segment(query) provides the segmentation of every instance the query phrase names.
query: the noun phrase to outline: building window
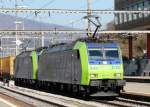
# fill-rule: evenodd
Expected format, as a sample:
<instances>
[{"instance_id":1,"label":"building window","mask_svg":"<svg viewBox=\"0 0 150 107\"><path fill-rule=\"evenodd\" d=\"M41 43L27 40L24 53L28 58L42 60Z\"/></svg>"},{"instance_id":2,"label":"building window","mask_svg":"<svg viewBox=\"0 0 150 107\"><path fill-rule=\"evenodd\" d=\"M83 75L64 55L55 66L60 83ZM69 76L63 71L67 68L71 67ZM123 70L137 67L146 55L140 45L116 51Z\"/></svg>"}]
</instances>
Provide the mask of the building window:
<instances>
[{"instance_id":1,"label":"building window","mask_svg":"<svg viewBox=\"0 0 150 107\"><path fill-rule=\"evenodd\" d=\"M140 19L145 17L149 17L150 15L150 14L138 13L140 14L133 14L129 13L127 14L119 14L115 15L115 20L116 24L121 24L135 20ZM129 4L128 6L123 9L124 10L150 10L150 0L141 0L143 1L132 3L134 4Z\"/></svg>"},{"instance_id":2,"label":"building window","mask_svg":"<svg viewBox=\"0 0 150 107\"><path fill-rule=\"evenodd\" d=\"M115 14L115 23L116 25L119 24L120 19L119 18L119 14Z\"/></svg>"},{"instance_id":3,"label":"building window","mask_svg":"<svg viewBox=\"0 0 150 107\"><path fill-rule=\"evenodd\" d=\"M127 14L124 14L124 22L127 22Z\"/></svg>"},{"instance_id":4,"label":"building window","mask_svg":"<svg viewBox=\"0 0 150 107\"><path fill-rule=\"evenodd\" d=\"M139 2L138 9L139 10L144 10L144 3L142 1L140 4ZM143 18L144 14L142 13L140 13L139 16L139 18Z\"/></svg>"},{"instance_id":5,"label":"building window","mask_svg":"<svg viewBox=\"0 0 150 107\"><path fill-rule=\"evenodd\" d=\"M132 15L133 14L129 13L129 21L132 21ZM132 7L129 7L129 10L132 10Z\"/></svg>"},{"instance_id":6,"label":"building window","mask_svg":"<svg viewBox=\"0 0 150 107\"><path fill-rule=\"evenodd\" d=\"M138 10L138 4L136 4L132 6L132 10ZM138 14L133 14L133 20L137 20Z\"/></svg>"},{"instance_id":7,"label":"building window","mask_svg":"<svg viewBox=\"0 0 150 107\"><path fill-rule=\"evenodd\" d=\"M119 14L119 24L122 24L122 14Z\"/></svg>"},{"instance_id":8,"label":"building window","mask_svg":"<svg viewBox=\"0 0 150 107\"><path fill-rule=\"evenodd\" d=\"M144 1L144 10L150 10L150 1ZM148 14L144 14L144 17L148 17L149 15Z\"/></svg>"}]
</instances>

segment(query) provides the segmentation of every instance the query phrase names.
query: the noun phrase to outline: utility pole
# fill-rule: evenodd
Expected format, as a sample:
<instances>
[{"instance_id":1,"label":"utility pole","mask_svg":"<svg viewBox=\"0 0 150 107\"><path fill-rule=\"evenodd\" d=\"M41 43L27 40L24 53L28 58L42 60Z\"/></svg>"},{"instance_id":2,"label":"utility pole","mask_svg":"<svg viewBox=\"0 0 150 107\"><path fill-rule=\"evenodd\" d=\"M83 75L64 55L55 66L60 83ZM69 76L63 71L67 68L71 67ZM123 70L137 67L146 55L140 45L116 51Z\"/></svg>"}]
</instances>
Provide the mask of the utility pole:
<instances>
[{"instance_id":1,"label":"utility pole","mask_svg":"<svg viewBox=\"0 0 150 107\"><path fill-rule=\"evenodd\" d=\"M87 15L88 19L87 17L88 22L88 26L87 30L88 32L88 36L92 36L90 35L91 29L91 22L89 20L92 14L92 0L87 0L87 12L88 10Z\"/></svg>"},{"instance_id":2,"label":"utility pole","mask_svg":"<svg viewBox=\"0 0 150 107\"><path fill-rule=\"evenodd\" d=\"M15 46L16 44L16 49L15 54L17 57L18 52L17 39L18 41L17 35L18 25L17 20L18 22L17 17L18 15L16 11L15 16L16 18L15 23L16 28L15 26L16 30L15 28L16 32L16 42ZM15 0L15 9L17 9L18 3L18 2L19 1Z\"/></svg>"},{"instance_id":3,"label":"utility pole","mask_svg":"<svg viewBox=\"0 0 150 107\"><path fill-rule=\"evenodd\" d=\"M19 30L19 25L23 24L22 25L22 30L24 30L24 22L18 19L18 13L16 11L15 15L16 19L14 23L15 23L16 36L15 34L16 38L16 42L15 40L16 46L15 55L17 56L18 55L18 51L20 43L20 41L18 37L18 33L17 30ZM19 4L18 6L18 0L15 0L15 9L18 9Z\"/></svg>"}]
</instances>

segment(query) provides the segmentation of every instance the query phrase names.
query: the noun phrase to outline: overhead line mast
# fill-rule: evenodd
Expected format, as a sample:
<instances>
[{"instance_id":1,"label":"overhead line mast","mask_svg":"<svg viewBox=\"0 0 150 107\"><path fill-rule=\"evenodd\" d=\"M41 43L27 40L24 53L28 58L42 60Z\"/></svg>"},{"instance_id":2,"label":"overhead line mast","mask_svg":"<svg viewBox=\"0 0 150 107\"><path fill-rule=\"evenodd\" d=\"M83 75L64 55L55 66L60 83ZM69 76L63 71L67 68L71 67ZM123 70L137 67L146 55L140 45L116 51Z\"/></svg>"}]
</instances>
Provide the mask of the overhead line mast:
<instances>
[{"instance_id":1,"label":"overhead line mast","mask_svg":"<svg viewBox=\"0 0 150 107\"><path fill-rule=\"evenodd\" d=\"M90 36L91 29L91 26L90 17L92 14L92 0L87 0L87 8L88 6L87 11L88 22L88 26L87 30L88 32L87 34L90 38L91 34Z\"/></svg>"},{"instance_id":2,"label":"overhead line mast","mask_svg":"<svg viewBox=\"0 0 150 107\"><path fill-rule=\"evenodd\" d=\"M16 19L14 23L15 23L16 32L18 29L18 21L17 17L18 19L18 14L16 10L15 15ZM17 35L18 37L17 33L17 31L15 35L16 37L16 56L18 54L18 50L17 41L18 40ZM15 0L15 9L17 9L18 3L18 2L19 1Z\"/></svg>"}]
</instances>

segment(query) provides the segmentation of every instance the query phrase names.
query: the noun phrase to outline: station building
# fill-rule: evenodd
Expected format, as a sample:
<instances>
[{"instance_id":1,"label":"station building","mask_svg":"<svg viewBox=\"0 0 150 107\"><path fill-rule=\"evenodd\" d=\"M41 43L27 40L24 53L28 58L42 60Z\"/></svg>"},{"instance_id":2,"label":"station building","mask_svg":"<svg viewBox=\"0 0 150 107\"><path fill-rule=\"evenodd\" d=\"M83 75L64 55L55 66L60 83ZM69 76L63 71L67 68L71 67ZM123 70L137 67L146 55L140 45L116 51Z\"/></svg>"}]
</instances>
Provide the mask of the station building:
<instances>
[{"instance_id":1,"label":"station building","mask_svg":"<svg viewBox=\"0 0 150 107\"><path fill-rule=\"evenodd\" d=\"M150 30L150 14L145 14L142 13L138 14L116 14L115 17L115 29L118 30ZM115 10L150 10L150 0L115 0ZM128 54L129 58L132 59L133 57L133 44L134 42L133 35L132 35L128 37L128 47L129 45L128 51L129 49ZM145 37L146 38L145 42L147 46L146 45L147 51L146 59L150 59L150 34L146 34ZM150 67L149 68L145 66L145 67L142 67L147 69L146 70L146 72L149 72L148 75L150 75ZM140 72L139 75L143 74L141 73L144 72L145 72L145 69L144 71L138 71ZM138 69L142 68L141 66Z\"/></svg>"},{"instance_id":2,"label":"station building","mask_svg":"<svg viewBox=\"0 0 150 107\"><path fill-rule=\"evenodd\" d=\"M120 14L116 15L116 29L126 30L131 29L137 29L135 30L140 29L138 30L146 29L150 29L150 15L146 14L142 14L142 13L140 14ZM150 0L115 0L115 10L150 10Z\"/></svg>"},{"instance_id":3,"label":"station building","mask_svg":"<svg viewBox=\"0 0 150 107\"><path fill-rule=\"evenodd\" d=\"M148 14L117 14L115 17L115 28L118 30L146 30L150 29L150 15ZM150 10L150 0L115 0L115 10ZM131 37L129 37L129 58L132 58L133 54L132 56L133 52L132 53L133 42L132 44L133 38ZM148 41L150 41L150 36L149 36L150 34L147 34L147 49L148 57L150 60L150 43Z\"/></svg>"}]
</instances>

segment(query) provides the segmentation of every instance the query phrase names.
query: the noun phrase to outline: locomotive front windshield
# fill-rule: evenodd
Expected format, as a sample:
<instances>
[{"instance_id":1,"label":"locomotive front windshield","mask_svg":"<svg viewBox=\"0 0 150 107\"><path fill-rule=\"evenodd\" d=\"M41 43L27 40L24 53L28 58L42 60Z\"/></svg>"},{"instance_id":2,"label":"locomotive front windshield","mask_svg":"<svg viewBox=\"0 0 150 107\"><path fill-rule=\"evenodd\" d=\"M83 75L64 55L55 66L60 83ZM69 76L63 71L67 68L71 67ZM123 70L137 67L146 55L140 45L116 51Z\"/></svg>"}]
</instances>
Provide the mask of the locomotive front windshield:
<instances>
[{"instance_id":1,"label":"locomotive front windshield","mask_svg":"<svg viewBox=\"0 0 150 107\"><path fill-rule=\"evenodd\" d=\"M88 50L89 52L89 60L96 60L109 59L119 59L119 54L118 49L106 49L100 50L96 49L94 50L93 48L92 50Z\"/></svg>"},{"instance_id":2,"label":"locomotive front windshield","mask_svg":"<svg viewBox=\"0 0 150 107\"><path fill-rule=\"evenodd\" d=\"M105 53L106 59L118 59L119 57L119 55L118 50L105 50Z\"/></svg>"},{"instance_id":3,"label":"locomotive front windshield","mask_svg":"<svg viewBox=\"0 0 150 107\"><path fill-rule=\"evenodd\" d=\"M89 54L90 58L89 56L90 60L98 60L103 59L103 52L100 50L89 50Z\"/></svg>"}]
</instances>

